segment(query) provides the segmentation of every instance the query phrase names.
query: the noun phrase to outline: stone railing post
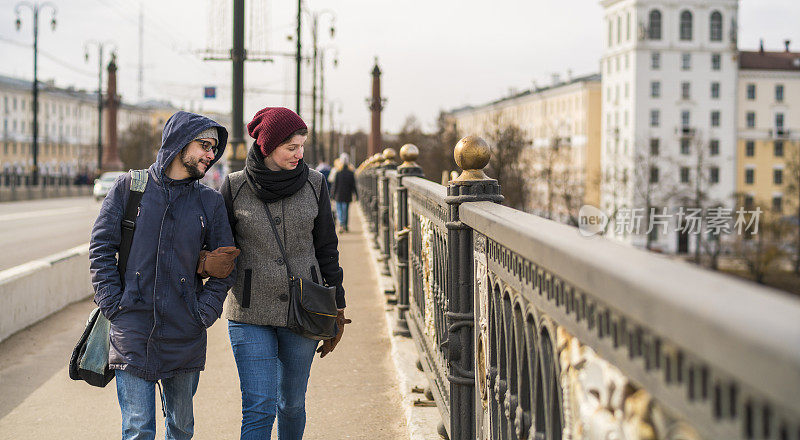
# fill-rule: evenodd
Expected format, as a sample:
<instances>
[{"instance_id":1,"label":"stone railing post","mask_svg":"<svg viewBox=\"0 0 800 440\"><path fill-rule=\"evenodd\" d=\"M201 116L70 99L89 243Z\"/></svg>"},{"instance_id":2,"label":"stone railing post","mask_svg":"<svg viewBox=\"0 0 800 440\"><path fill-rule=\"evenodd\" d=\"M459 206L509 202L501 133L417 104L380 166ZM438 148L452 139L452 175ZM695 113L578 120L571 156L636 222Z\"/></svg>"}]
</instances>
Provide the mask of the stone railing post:
<instances>
[{"instance_id":1,"label":"stone railing post","mask_svg":"<svg viewBox=\"0 0 800 440\"><path fill-rule=\"evenodd\" d=\"M408 208L408 189L402 184L405 177L423 177L423 171L415 162L419 155L419 150L414 144L405 144L400 151L400 157L404 162L397 168L398 178L398 185L395 195L396 202L394 216L396 247L394 251L397 257L397 289L396 293L397 305L397 326L393 333L404 336L410 336L406 315L410 304L409 240L410 222Z\"/></svg>"},{"instance_id":2,"label":"stone railing post","mask_svg":"<svg viewBox=\"0 0 800 440\"><path fill-rule=\"evenodd\" d=\"M387 276L391 274L389 266L390 261L391 243L391 234L392 234L389 215L390 211L390 199L389 180L386 171L397 168L396 160L397 154L395 150L391 148L387 148L382 152L383 159L378 176L378 183L379 201L377 239L379 243L379 248L381 252L381 259L382 263L381 267L382 275Z\"/></svg>"},{"instance_id":3,"label":"stone railing post","mask_svg":"<svg viewBox=\"0 0 800 440\"><path fill-rule=\"evenodd\" d=\"M486 176L483 171L490 159L490 148L482 138L475 136L468 136L461 139L455 147L454 156L456 163L463 171L457 178L449 182L446 201L449 206L447 220L447 276L446 291L448 306L446 314L448 325L446 345L447 359L450 371L448 378L450 382L450 439L475 439L475 397L474 342L474 311L473 238L472 229L459 220L459 206L463 203L482 201L502 202L503 198L497 181Z\"/></svg>"}]
</instances>

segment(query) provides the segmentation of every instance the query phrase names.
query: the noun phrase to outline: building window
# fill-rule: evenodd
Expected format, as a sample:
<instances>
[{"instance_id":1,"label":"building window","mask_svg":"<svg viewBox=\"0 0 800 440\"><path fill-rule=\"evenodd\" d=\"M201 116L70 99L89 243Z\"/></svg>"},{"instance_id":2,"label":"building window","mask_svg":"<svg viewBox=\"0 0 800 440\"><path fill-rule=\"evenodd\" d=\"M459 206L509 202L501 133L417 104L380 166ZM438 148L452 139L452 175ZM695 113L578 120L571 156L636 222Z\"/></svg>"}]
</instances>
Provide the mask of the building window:
<instances>
[{"instance_id":1,"label":"building window","mask_svg":"<svg viewBox=\"0 0 800 440\"><path fill-rule=\"evenodd\" d=\"M660 53L658 52L652 52L651 55L651 69L654 70L659 70L660 68Z\"/></svg>"},{"instance_id":2,"label":"building window","mask_svg":"<svg viewBox=\"0 0 800 440\"><path fill-rule=\"evenodd\" d=\"M682 70L690 70L691 68L691 54L689 53L682 53L682 61L681 66Z\"/></svg>"},{"instance_id":3,"label":"building window","mask_svg":"<svg viewBox=\"0 0 800 440\"><path fill-rule=\"evenodd\" d=\"M754 204L754 199L752 195L745 195L744 200L744 208L749 210L753 208Z\"/></svg>"},{"instance_id":4,"label":"building window","mask_svg":"<svg viewBox=\"0 0 800 440\"><path fill-rule=\"evenodd\" d=\"M711 156L715 156L719 155L719 140L717 139L711 139L709 143L710 154Z\"/></svg>"},{"instance_id":5,"label":"building window","mask_svg":"<svg viewBox=\"0 0 800 440\"><path fill-rule=\"evenodd\" d=\"M649 182L652 183L657 183L659 179L659 171L658 167L654 166L650 166L650 175Z\"/></svg>"},{"instance_id":6,"label":"building window","mask_svg":"<svg viewBox=\"0 0 800 440\"><path fill-rule=\"evenodd\" d=\"M688 128L690 125L690 112L687 110L685 110L681 112L681 123L683 128Z\"/></svg>"},{"instance_id":7,"label":"building window","mask_svg":"<svg viewBox=\"0 0 800 440\"><path fill-rule=\"evenodd\" d=\"M660 82L658 81L652 81L651 84L651 97L656 98L660 97L661 93L660 92Z\"/></svg>"},{"instance_id":8,"label":"building window","mask_svg":"<svg viewBox=\"0 0 800 440\"><path fill-rule=\"evenodd\" d=\"M718 99L720 94L720 83L718 82L712 82L711 85L711 98L714 99Z\"/></svg>"},{"instance_id":9,"label":"building window","mask_svg":"<svg viewBox=\"0 0 800 440\"><path fill-rule=\"evenodd\" d=\"M719 127L720 125L720 111L716 110L715 110L711 112L711 126L714 127Z\"/></svg>"},{"instance_id":10,"label":"building window","mask_svg":"<svg viewBox=\"0 0 800 440\"><path fill-rule=\"evenodd\" d=\"M613 22L612 20L608 20L608 46L611 47L613 46Z\"/></svg>"},{"instance_id":11,"label":"building window","mask_svg":"<svg viewBox=\"0 0 800 440\"><path fill-rule=\"evenodd\" d=\"M626 41L630 41L631 27L631 15L629 11L626 16Z\"/></svg>"},{"instance_id":12,"label":"building window","mask_svg":"<svg viewBox=\"0 0 800 440\"><path fill-rule=\"evenodd\" d=\"M689 183L690 177L690 169L687 167L681 167L680 170L680 179L681 183Z\"/></svg>"},{"instance_id":13,"label":"building window","mask_svg":"<svg viewBox=\"0 0 800 440\"><path fill-rule=\"evenodd\" d=\"M718 11L713 11L710 17L710 41L722 41L722 25L722 14Z\"/></svg>"},{"instance_id":14,"label":"building window","mask_svg":"<svg viewBox=\"0 0 800 440\"><path fill-rule=\"evenodd\" d=\"M746 141L745 146L745 155L748 157L754 157L755 149L755 145L754 141Z\"/></svg>"},{"instance_id":15,"label":"building window","mask_svg":"<svg viewBox=\"0 0 800 440\"><path fill-rule=\"evenodd\" d=\"M784 86L779 84L775 86L775 98L776 102L783 102L784 98Z\"/></svg>"},{"instance_id":16,"label":"building window","mask_svg":"<svg viewBox=\"0 0 800 440\"><path fill-rule=\"evenodd\" d=\"M685 41L692 41L692 30L693 20L692 13L687 10L683 10L680 15L680 40Z\"/></svg>"},{"instance_id":17,"label":"building window","mask_svg":"<svg viewBox=\"0 0 800 440\"><path fill-rule=\"evenodd\" d=\"M756 96L756 88L755 84L749 83L746 87L746 95L748 100L755 100Z\"/></svg>"},{"instance_id":18,"label":"building window","mask_svg":"<svg viewBox=\"0 0 800 440\"><path fill-rule=\"evenodd\" d=\"M721 55L716 53L712 54L711 61L712 66L712 70L718 71L721 70Z\"/></svg>"},{"instance_id":19,"label":"building window","mask_svg":"<svg viewBox=\"0 0 800 440\"><path fill-rule=\"evenodd\" d=\"M622 28L622 23L620 15L619 17L618 15L616 24L617 26L617 44L621 44Z\"/></svg>"},{"instance_id":20,"label":"building window","mask_svg":"<svg viewBox=\"0 0 800 440\"><path fill-rule=\"evenodd\" d=\"M755 170L751 168L749 168L745 170L745 183L748 184L754 184L754 178Z\"/></svg>"},{"instance_id":21,"label":"building window","mask_svg":"<svg viewBox=\"0 0 800 440\"><path fill-rule=\"evenodd\" d=\"M784 155L784 142L779 140L774 142L774 156L777 157L783 157Z\"/></svg>"},{"instance_id":22,"label":"building window","mask_svg":"<svg viewBox=\"0 0 800 440\"><path fill-rule=\"evenodd\" d=\"M680 141L680 151L682 155L689 155L690 153L690 139L686 138L681 138Z\"/></svg>"},{"instance_id":23,"label":"building window","mask_svg":"<svg viewBox=\"0 0 800 440\"><path fill-rule=\"evenodd\" d=\"M756 117L755 112L746 112L746 123L748 128L755 128L756 122Z\"/></svg>"},{"instance_id":24,"label":"building window","mask_svg":"<svg viewBox=\"0 0 800 440\"><path fill-rule=\"evenodd\" d=\"M719 182L719 168L717 167L710 167L709 170L709 182L713 184L714 184Z\"/></svg>"},{"instance_id":25,"label":"building window","mask_svg":"<svg viewBox=\"0 0 800 440\"><path fill-rule=\"evenodd\" d=\"M650 123L651 127L658 127L659 125L660 119L660 115L659 110L651 110L650 115Z\"/></svg>"},{"instance_id":26,"label":"building window","mask_svg":"<svg viewBox=\"0 0 800 440\"><path fill-rule=\"evenodd\" d=\"M784 114L782 113L776 113L775 116L775 125L777 130L781 130L782 131L784 127Z\"/></svg>"},{"instance_id":27,"label":"building window","mask_svg":"<svg viewBox=\"0 0 800 440\"><path fill-rule=\"evenodd\" d=\"M653 156L658 156L659 154L659 148L660 140L657 138L651 138L650 141L650 155Z\"/></svg>"},{"instance_id":28,"label":"building window","mask_svg":"<svg viewBox=\"0 0 800 440\"><path fill-rule=\"evenodd\" d=\"M682 82L681 85L681 95L682 99L690 99L690 83L688 82Z\"/></svg>"},{"instance_id":29,"label":"building window","mask_svg":"<svg viewBox=\"0 0 800 440\"><path fill-rule=\"evenodd\" d=\"M783 170L778 168L773 170L773 183L776 185L782 185L783 183Z\"/></svg>"},{"instance_id":30,"label":"building window","mask_svg":"<svg viewBox=\"0 0 800 440\"><path fill-rule=\"evenodd\" d=\"M777 195L772 198L772 210L776 212L782 212L782 196L778 195Z\"/></svg>"},{"instance_id":31,"label":"building window","mask_svg":"<svg viewBox=\"0 0 800 440\"><path fill-rule=\"evenodd\" d=\"M649 14L648 37L651 40L661 40L662 30L662 18L660 10L652 10Z\"/></svg>"}]
</instances>

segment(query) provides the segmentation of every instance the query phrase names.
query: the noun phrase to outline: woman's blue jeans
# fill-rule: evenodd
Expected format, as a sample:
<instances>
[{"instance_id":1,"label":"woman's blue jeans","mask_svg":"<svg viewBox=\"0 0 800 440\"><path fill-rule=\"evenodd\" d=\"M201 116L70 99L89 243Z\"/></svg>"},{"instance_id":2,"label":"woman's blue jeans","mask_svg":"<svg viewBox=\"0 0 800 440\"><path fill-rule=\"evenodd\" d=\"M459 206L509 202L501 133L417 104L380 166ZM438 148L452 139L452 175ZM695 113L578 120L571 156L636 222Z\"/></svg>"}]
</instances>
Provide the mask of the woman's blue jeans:
<instances>
[{"instance_id":1,"label":"woman's blue jeans","mask_svg":"<svg viewBox=\"0 0 800 440\"><path fill-rule=\"evenodd\" d=\"M156 433L156 414L155 392L156 382L146 380L122 370L115 370L117 393L122 415L122 440L154 440ZM187 440L192 438L194 429L193 406L193 397L197 389L200 372L179 374L162 380L166 416L165 423L165 440Z\"/></svg>"},{"instance_id":2,"label":"woman's blue jeans","mask_svg":"<svg viewBox=\"0 0 800 440\"><path fill-rule=\"evenodd\" d=\"M337 200L336 205L337 217L339 221L339 225L346 229L348 226L348 220L349 202L338 202Z\"/></svg>"},{"instance_id":3,"label":"woman's blue jeans","mask_svg":"<svg viewBox=\"0 0 800 440\"><path fill-rule=\"evenodd\" d=\"M317 341L300 336L283 327L263 326L229 321L228 328L234 356L238 370L242 395L242 417L241 440L266 439L270 438L273 424L277 413L278 425L278 439L283 440L302 439L306 421L305 396L311 366L317 345Z\"/></svg>"}]
</instances>

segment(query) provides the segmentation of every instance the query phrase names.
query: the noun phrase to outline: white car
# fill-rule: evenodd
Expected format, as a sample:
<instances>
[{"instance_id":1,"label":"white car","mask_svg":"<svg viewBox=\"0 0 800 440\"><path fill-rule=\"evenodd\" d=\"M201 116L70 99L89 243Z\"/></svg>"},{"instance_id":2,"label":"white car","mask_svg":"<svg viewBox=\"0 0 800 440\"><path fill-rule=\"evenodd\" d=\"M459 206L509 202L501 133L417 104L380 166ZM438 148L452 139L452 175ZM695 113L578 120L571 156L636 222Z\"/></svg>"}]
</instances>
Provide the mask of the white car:
<instances>
[{"instance_id":1,"label":"white car","mask_svg":"<svg viewBox=\"0 0 800 440\"><path fill-rule=\"evenodd\" d=\"M121 175L126 173L122 171L112 171L110 172L105 172L97 179L95 181L93 192L94 197L96 201L102 200L106 196L116 179Z\"/></svg>"}]
</instances>

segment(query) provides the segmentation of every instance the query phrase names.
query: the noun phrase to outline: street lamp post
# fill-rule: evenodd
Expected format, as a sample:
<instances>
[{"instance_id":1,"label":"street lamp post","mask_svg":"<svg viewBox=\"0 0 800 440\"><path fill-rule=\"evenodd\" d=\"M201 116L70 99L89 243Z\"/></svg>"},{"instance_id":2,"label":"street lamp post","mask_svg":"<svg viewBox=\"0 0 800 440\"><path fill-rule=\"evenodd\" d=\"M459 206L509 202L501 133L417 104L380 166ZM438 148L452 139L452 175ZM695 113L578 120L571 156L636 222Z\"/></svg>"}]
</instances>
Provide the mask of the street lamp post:
<instances>
[{"instance_id":1,"label":"street lamp post","mask_svg":"<svg viewBox=\"0 0 800 440\"><path fill-rule=\"evenodd\" d=\"M329 139L329 158L332 163L336 155L335 136L335 130L334 117L336 104L338 104L339 111L341 112L343 107L341 101L336 99L330 101L330 109L329 116L330 120Z\"/></svg>"},{"instance_id":2,"label":"street lamp post","mask_svg":"<svg viewBox=\"0 0 800 440\"><path fill-rule=\"evenodd\" d=\"M21 26L20 12L24 8L29 8L33 14L33 27L34 41L33 45L34 51L34 70L32 90L33 100L33 104L32 108L33 114L32 141L32 184L37 186L38 182L38 83L38 22L39 12L48 7L52 10L51 27L53 31L56 25L56 21L55 17L57 12L56 6L49 2L36 2L20 1L15 7L15 12L17 16L15 24L18 32Z\"/></svg>"},{"instance_id":3,"label":"street lamp post","mask_svg":"<svg viewBox=\"0 0 800 440\"><path fill-rule=\"evenodd\" d=\"M102 122L103 100L102 88L103 72L104 49L106 45L111 45L115 48L111 51L114 52L116 49L116 44L111 41L105 41L101 42L93 40L89 40L84 44L85 60L87 63L89 59L89 48L94 45L98 51L98 87L97 91L98 99L97 105L98 111L98 119L97 128L98 132L97 145L97 173L101 172L102 168L102 150L103 146L102 139Z\"/></svg>"}]
</instances>

